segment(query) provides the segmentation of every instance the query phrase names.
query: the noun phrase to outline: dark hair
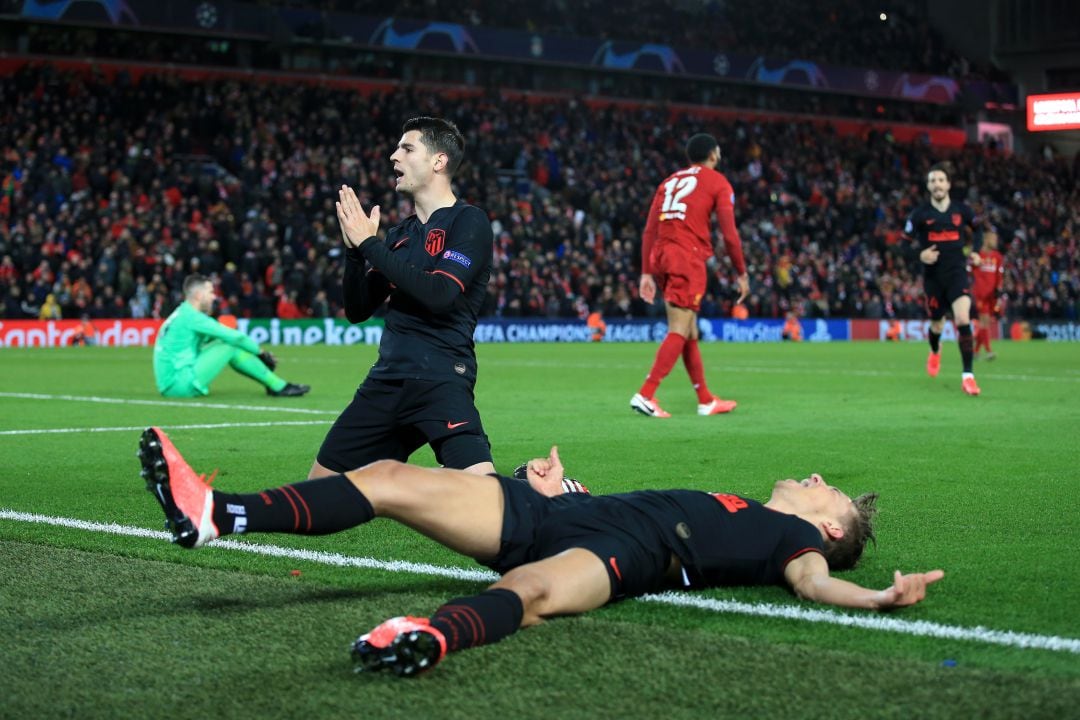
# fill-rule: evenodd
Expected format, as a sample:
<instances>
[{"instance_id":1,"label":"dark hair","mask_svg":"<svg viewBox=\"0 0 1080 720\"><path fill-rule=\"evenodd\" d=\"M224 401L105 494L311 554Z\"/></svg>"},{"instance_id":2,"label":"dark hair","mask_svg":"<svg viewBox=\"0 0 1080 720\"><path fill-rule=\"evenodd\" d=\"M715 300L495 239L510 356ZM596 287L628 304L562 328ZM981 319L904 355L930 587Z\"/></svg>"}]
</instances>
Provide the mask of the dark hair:
<instances>
[{"instance_id":1,"label":"dark hair","mask_svg":"<svg viewBox=\"0 0 1080 720\"><path fill-rule=\"evenodd\" d=\"M951 169L949 163L945 162L940 162L932 165L927 172L927 178L931 172L932 173L938 171L946 175L947 180L951 181Z\"/></svg>"},{"instance_id":2,"label":"dark hair","mask_svg":"<svg viewBox=\"0 0 1080 720\"><path fill-rule=\"evenodd\" d=\"M825 557L831 570L846 570L855 567L861 556L868 540L876 543L873 523L877 512L876 503L878 493L866 493L854 499L852 516L845 524L843 537L837 540L829 540L825 542Z\"/></svg>"},{"instance_id":3,"label":"dark hair","mask_svg":"<svg viewBox=\"0 0 1080 720\"><path fill-rule=\"evenodd\" d=\"M199 285L211 282L208 277L195 273L186 277L183 284L183 293L186 299Z\"/></svg>"},{"instance_id":4,"label":"dark hair","mask_svg":"<svg viewBox=\"0 0 1080 720\"><path fill-rule=\"evenodd\" d=\"M686 148L686 156L690 163L700 163L706 161L712 151L718 147L718 142L711 134L699 133L691 137L687 143Z\"/></svg>"},{"instance_id":5,"label":"dark hair","mask_svg":"<svg viewBox=\"0 0 1080 720\"><path fill-rule=\"evenodd\" d=\"M447 175L454 176L464 157L465 143L463 135L453 122L440 118L422 116L409 119L404 123L402 132L406 133L414 130L419 131L421 142L433 153L444 153L447 157Z\"/></svg>"}]
</instances>

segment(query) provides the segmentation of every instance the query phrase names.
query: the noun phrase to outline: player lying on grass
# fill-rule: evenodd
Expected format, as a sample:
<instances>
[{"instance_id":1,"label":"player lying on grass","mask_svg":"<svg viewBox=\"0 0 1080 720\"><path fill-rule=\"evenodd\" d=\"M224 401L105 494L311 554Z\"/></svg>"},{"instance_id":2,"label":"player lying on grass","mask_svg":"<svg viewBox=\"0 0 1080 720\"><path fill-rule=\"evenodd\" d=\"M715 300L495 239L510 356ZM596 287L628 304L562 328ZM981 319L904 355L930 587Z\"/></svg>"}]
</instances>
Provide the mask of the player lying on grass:
<instances>
[{"instance_id":1,"label":"player lying on grass","mask_svg":"<svg viewBox=\"0 0 1080 720\"><path fill-rule=\"evenodd\" d=\"M852 499L815 475L801 481L779 480L766 504L734 495L685 490L642 491L604 496L564 491L563 469L556 450L527 465L527 480L413 466L386 459L340 475L286 485L250 495L214 491L185 461L161 429L148 428L141 437L139 453L147 486L161 504L175 543L195 549L224 534L246 532L276 532L317 535L343 531L379 517L391 518L502 574L502 578L480 594L451 600L428 618L396 617L360 637L352 647L358 670L393 669L398 675L412 675L436 665L446 653L494 642L549 617L584 612L621 599L672 588L695 589L732 585L786 584L804 599L846 607L887 610L917 603L925 597L926 586L944 576L941 570L903 575L897 570L891 587L875 591L830 576L830 571L853 568L873 532L875 493Z\"/></svg>"}]
</instances>

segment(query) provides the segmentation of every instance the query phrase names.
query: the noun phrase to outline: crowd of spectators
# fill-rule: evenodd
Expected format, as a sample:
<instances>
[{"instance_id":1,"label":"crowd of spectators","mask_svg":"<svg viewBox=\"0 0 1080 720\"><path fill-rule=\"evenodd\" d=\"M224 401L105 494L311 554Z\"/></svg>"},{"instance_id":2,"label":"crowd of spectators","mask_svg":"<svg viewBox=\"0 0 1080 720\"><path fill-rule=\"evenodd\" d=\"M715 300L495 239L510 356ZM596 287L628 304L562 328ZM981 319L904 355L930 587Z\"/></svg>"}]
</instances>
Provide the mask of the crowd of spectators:
<instances>
[{"instance_id":1,"label":"crowd of spectators","mask_svg":"<svg viewBox=\"0 0 1080 720\"><path fill-rule=\"evenodd\" d=\"M224 309L241 316L318 317L340 314L342 246L333 203L342 182L356 188L364 205L380 204L385 224L393 224L413 211L408 199L394 194L389 159L404 119L424 113L456 120L468 139L467 159L455 180L458 195L488 211L495 233L495 262L484 315L582 317L593 309L608 317L652 316L663 311L637 297L640 234L653 189L682 159L683 140L695 131L713 131L724 149L721 167L736 188L736 212L753 286L747 305L750 316L920 317L921 274L913 248L899 237L907 212L925 197L925 170L943 155L924 143L900 144L887 133L843 137L818 122L721 122L654 106L597 108L579 100L513 101L494 95L449 98L410 87L383 94L305 85L210 80L192 84L167 75L106 79L29 66L0 80L0 313L8 319L58 313L65 317L163 317L178 301L183 276L196 271L215 278ZM1077 269L1080 202L1075 165L1060 157L1020 158L980 146L954 154L953 197L973 205L985 225L999 229L1006 260L1005 288L1011 317L1076 317L1080 280ZM734 272L725 258L714 265L702 314L726 317L732 310Z\"/></svg>"}]
</instances>

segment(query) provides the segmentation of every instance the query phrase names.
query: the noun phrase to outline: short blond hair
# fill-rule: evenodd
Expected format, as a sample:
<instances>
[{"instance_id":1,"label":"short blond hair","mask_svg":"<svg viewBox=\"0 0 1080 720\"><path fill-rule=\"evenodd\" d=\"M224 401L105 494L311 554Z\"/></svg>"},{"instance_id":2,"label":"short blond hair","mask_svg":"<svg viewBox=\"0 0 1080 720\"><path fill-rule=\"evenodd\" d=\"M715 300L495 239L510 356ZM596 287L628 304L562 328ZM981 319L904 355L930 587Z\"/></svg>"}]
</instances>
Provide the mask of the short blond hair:
<instances>
[{"instance_id":1,"label":"short blond hair","mask_svg":"<svg viewBox=\"0 0 1080 720\"><path fill-rule=\"evenodd\" d=\"M825 541L825 557L831 570L847 570L856 566L868 541L876 542L874 523L877 512L876 504L878 493L866 493L857 497L852 501L853 509L851 516L844 524L844 534L840 539Z\"/></svg>"}]
</instances>

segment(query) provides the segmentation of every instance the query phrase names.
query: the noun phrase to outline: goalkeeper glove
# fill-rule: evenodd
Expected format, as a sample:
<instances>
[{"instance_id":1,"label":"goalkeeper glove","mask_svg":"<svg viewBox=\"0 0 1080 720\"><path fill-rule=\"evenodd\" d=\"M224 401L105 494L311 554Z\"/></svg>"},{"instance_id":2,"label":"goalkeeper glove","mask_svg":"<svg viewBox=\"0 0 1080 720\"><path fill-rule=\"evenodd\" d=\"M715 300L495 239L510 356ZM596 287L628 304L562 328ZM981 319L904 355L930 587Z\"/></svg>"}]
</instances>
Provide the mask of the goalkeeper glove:
<instances>
[{"instance_id":1,"label":"goalkeeper glove","mask_svg":"<svg viewBox=\"0 0 1080 720\"><path fill-rule=\"evenodd\" d=\"M270 371L274 371L277 366L277 359L268 351L261 351L258 356L263 363Z\"/></svg>"}]
</instances>

